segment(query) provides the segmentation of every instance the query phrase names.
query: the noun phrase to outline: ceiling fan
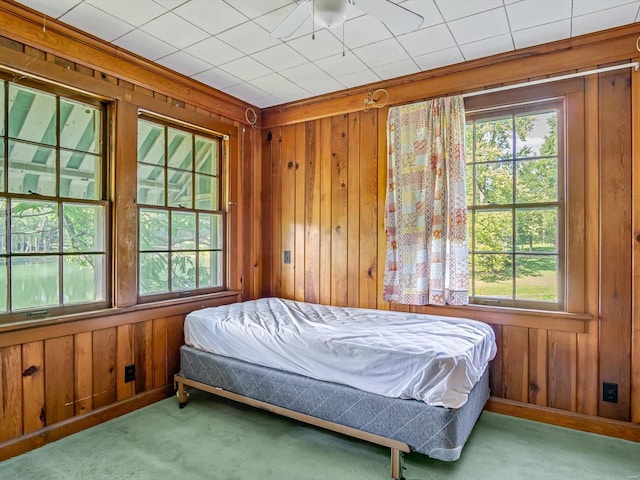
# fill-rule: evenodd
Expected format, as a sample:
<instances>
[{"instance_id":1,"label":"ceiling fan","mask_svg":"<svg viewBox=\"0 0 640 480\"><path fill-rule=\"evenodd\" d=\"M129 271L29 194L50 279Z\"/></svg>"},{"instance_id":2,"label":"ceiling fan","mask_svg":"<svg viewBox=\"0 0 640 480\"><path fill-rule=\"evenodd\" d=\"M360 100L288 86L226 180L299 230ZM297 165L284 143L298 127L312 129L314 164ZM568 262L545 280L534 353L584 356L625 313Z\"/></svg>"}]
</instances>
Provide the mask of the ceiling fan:
<instances>
[{"instance_id":1,"label":"ceiling fan","mask_svg":"<svg viewBox=\"0 0 640 480\"><path fill-rule=\"evenodd\" d=\"M287 38L294 34L309 16L313 17L314 24L322 28L333 28L344 24L349 8L354 7L376 18L382 22L396 35L410 32L418 28L423 23L423 17L389 0L303 0L275 29L270 35L276 38Z\"/></svg>"}]
</instances>

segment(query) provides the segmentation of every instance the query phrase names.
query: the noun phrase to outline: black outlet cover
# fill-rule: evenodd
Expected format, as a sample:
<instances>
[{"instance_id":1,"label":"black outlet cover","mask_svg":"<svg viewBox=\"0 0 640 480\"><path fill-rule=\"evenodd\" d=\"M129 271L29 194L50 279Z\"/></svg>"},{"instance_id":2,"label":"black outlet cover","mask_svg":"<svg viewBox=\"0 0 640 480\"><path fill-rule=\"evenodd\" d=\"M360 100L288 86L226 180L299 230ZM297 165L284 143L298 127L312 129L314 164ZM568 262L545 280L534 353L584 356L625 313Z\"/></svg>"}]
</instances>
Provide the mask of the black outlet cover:
<instances>
[{"instance_id":1,"label":"black outlet cover","mask_svg":"<svg viewBox=\"0 0 640 480\"><path fill-rule=\"evenodd\" d=\"M618 403L618 384L613 383L603 382L603 401L613 403Z\"/></svg>"},{"instance_id":2,"label":"black outlet cover","mask_svg":"<svg viewBox=\"0 0 640 480\"><path fill-rule=\"evenodd\" d=\"M132 364L130 365L126 365L124 368L124 379L125 383L131 382L135 380L135 366L136 365Z\"/></svg>"}]
</instances>

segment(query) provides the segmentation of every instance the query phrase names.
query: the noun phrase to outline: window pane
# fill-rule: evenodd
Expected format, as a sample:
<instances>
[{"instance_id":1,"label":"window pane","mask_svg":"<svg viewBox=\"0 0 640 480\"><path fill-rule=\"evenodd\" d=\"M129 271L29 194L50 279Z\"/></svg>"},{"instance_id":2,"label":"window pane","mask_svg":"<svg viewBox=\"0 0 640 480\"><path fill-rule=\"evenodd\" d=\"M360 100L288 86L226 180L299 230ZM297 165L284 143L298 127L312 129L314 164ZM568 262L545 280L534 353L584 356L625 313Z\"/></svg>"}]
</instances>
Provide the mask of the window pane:
<instances>
[{"instance_id":1,"label":"window pane","mask_svg":"<svg viewBox=\"0 0 640 480\"><path fill-rule=\"evenodd\" d=\"M473 135L474 131L475 123L471 121L465 125L465 157L467 163L470 163L474 161L473 151L474 143L474 139Z\"/></svg>"},{"instance_id":2,"label":"window pane","mask_svg":"<svg viewBox=\"0 0 640 480\"><path fill-rule=\"evenodd\" d=\"M8 298L7 268L7 260L4 258L0 258L0 312L7 312L8 306L7 302Z\"/></svg>"},{"instance_id":3,"label":"window pane","mask_svg":"<svg viewBox=\"0 0 640 480\"><path fill-rule=\"evenodd\" d=\"M196 288L196 253L194 252L171 253L172 277L172 291L180 291L194 289Z\"/></svg>"},{"instance_id":4,"label":"window pane","mask_svg":"<svg viewBox=\"0 0 640 480\"><path fill-rule=\"evenodd\" d=\"M474 251L491 252L499 253L512 251L512 210L492 210L490 211L475 211L475 242L473 247Z\"/></svg>"},{"instance_id":5,"label":"window pane","mask_svg":"<svg viewBox=\"0 0 640 480\"><path fill-rule=\"evenodd\" d=\"M137 156L138 162L143 162L156 165L164 165L165 152L164 143L164 127L144 120L138 120L138 145Z\"/></svg>"},{"instance_id":6,"label":"window pane","mask_svg":"<svg viewBox=\"0 0 640 480\"><path fill-rule=\"evenodd\" d=\"M168 292L168 267L169 253L139 253L140 269L140 282L139 289L140 295L145 295L155 293L161 293Z\"/></svg>"},{"instance_id":7,"label":"window pane","mask_svg":"<svg viewBox=\"0 0 640 480\"><path fill-rule=\"evenodd\" d=\"M65 99L60 99L60 121L61 125L60 142L60 147L86 152L99 153L102 147L101 132L101 112L98 108L85 104Z\"/></svg>"},{"instance_id":8,"label":"window pane","mask_svg":"<svg viewBox=\"0 0 640 480\"><path fill-rule=\"evenodd\" d=\"M104 251L104 207L96 205L63 204L63 250L66 252L97 252Z\"/></svg>"},{"instance_id":9,"label":"window pane","mask_svg":"<svg viewBox=\"0 0 640 480\"><path fill-rule=\"evenodd\" d=\"M165 206L165 186L164 169L142 164L138 164L137 197L138 204Z\"/></svg>"},{"instance_id":10,"label":"window pane","mask_svg":"<svg viewBox=\"0 0 640 480\"><path fill-rule=\"evenodd\" d=\"M196 217L195 213L191 213L173 212L171 220L172 246L172 250L194 250L196 247Z\"/></svg>"},{"instance_id":11,"label":"window pane","mask_svg":"<svg viewBox=\"0 0 640 480\"><path fill-rule=\"evenodd\" d=\"M182 131L170 128L168 128L168 146L167 150L168 158L168 166L185 170L193 170L192 140L192 135Z\"/></svg>"},{"instance_id":12,"label":"window pane","mask_svg":"<svg viewBox=\"0 0 640 480\"><path fill-rule=\"evenodd\" d=\"M546 209L518 209L516 212L516 252L547 252L556 253L558 237L557 232L557 208L548 208Z\"/></svg>"},{"instance_id":13,"label":"window pane","mask_svg":"<svg viewBox=\"0 0 640 480\"><path fill-rule=\"evenodd\" d=\"M216 251L211 252L199 252L199 287L203 288L221 286L223 285L222 278L222 252Z\"/></svg>"},{"instance_id":14,"label":"window pane","mask_svg":"<svg viewBox=\"0 0 640 480\"><path fill-rule=\"evenodd\" d=\"M174 207L193 208L192 187L192 181L193 173L179 170L167 169L168 177L168 205Z\"/></svg>"},{"instance_id":15,"label":"window pane","mask_svg":"<svg viewBox=\"0 0 640 480\"><path fill-rule=\"evenodd\" d=\"M515 118L517 135L516 146L516 156L520 158L525 157L552 156L557 155L557 117L556 112L547 112L531 115L520 115Z\"/></svg>"},{"instance_id":16,"label":"window pane","mask_svg":"<svg viewBox=\"0 0 640 480\"><path fill-rule=\"evenodd\" d=\"M549 202L556 201L558 197L558 186L557 159L554 157L535 160L522 160L516 162L516 202L520 203L529 202Z\"/></svg>"},{"instance_id":17,"label":"window pane","mask_svg":"<svg viewBox=\"0 0 640 480\"><path fill-rule=\"evenodd\" d=\"M140 209L139 228L140 246L140 250L162 250L167 251L169 248L169 239L168 235L169 227L169 223L168 212L164 211L145 209Z\"/></svg>"},{"instance_id":18,"label":"window pane","mask_svg":"<svg viewBox=\"0 0 640 480\"><path fill-rule=\"evenodd\" d=\"M476 194L475 205L490 204L509 204L513 202L513 169L512 162L499 162L501 163L479 164L475 164L475 178Z\"/></svg>"},{"instance_id":19,"label":"window pane","mask_svg":"<svg viewBox=\"0 0 640 480\"><path fill-rule=\"evenodd\" d=\"M558 283L557 270L557 256L553 255L516 255L516 298L523 300L545 301L554 302L558 301L557 294L557 287Z\"/></svg>"},{"instance_id":20,"label":"window pane","mask_svg":"<svg viewBox=\"0 0 640 480\"><path fill-rule=\"evenodd\" d=\"M218 210L218 204L217 177L213 177L205 175L196 174L196 208L206 210Z\"/></svg>"},{"instance_id":21,"label":"window pane","mask_svg":"<svg viewBox=\"0 0 640 480\"><path fill-rule=\"evenodd\" d=\"M52 196L56 196L56 175L55 152L55 148L43 147L9 140L9 191L13 193L36 193L41 195Z\"/></svg>"},{"instance_id":22,"label":"window pane","mask_svg":"<svg viewBox=\"0 0 640 480\"><path fill-rule=\"evenodd\" d=\"M7 201L4 199L0 199L0 254L6 254L7 250Z\"/></svg>"},{"instance_id":23,"label":"window pane","mask_svg":"<svg viewBox=\"0 0 640 480\"><path fill-rule=\"evenodd\" d=\"M195 142L196 153L195 157L196 161L196 172L212 175L217 175L218 165L218 141L197 136Z\"/></svg>"},{"instance_id":24,"label":"window pane","mask_svg":"<svg viewBox=\"0 0 640 480\"><path fill-rule=\"evenodd\" d=\"M59 305L59 256L30 256L28 257L11 257L11 288L12 310L17 310Z\"/></svg>"},{"instance_id":25,"label":"window pane","mask_svg":"<svg viewBox=\"0 0 640 480\"><path fill-rule=\"evenodd\" d=\"M100 301L104 299L104 277L105 255L69 255L64 257L63 270L63 303L65 304Z\"/></svg>"},{"instance_id":26,"label":"window pane","mask_svg":"<svg viewBox=\"0 0 640 480\"><path fill-rule=\"evenodd\" d=\"M60 164L61 168L60 181L60 196L71 198L101 200L101 157L94 155L60 150Z\"/></svg>"},{"instance_id":27,"label":"window pane","mask_svg":"<svg viewBox=\"0 0 640 480\"><path fill-rule=\"evenodd\" d=\"M11 200L11 253L26 253L59 252L59 235L58 204L53 202Z\"/></svg>"},{"instance_id":28,"label":"window pane","mask_svg":"<svg viewBox=\"0 0 640 480\"><path fill-rule=\"evenodd\" d=\"M222 249L222 219L221 215L201 214L199 216L199 240L198 249Z\"/></svg>"},{"instance_id":29,"label":"window pane","mask_svg":"<svg viewBox=\"0 0 640 480\"><path fill-rule=\"evenodd\" d=\"M506 118L482 122L476 122L475 139L475 162L481 162L494 161L504 159L509 159L513 157L513 142L512 119L510 116Z\"/></svg>"},{"instance_id":30,"label":"window pane","mask_svg":"<svg viewBox=\"0 0 640 480\"><path fill-rule=\"evenodd\" d=\"M11 84L9 88L9 113L8 132L10 137L50 145L56 145L56 96L22 86Z\"/></svg>"},{"instance_id":31,"label":"window pane","mask_svg":"<svg viewBox=\"0 0 640 480\"><path fill-rule=\"evenodd\" d=\"M503 298L507 298L511 299L513 295L512 263L512 259L511 255L496 254L474 254L475 279L474 283L475 291L474 296Z\"/></svg>"}]
</instances>

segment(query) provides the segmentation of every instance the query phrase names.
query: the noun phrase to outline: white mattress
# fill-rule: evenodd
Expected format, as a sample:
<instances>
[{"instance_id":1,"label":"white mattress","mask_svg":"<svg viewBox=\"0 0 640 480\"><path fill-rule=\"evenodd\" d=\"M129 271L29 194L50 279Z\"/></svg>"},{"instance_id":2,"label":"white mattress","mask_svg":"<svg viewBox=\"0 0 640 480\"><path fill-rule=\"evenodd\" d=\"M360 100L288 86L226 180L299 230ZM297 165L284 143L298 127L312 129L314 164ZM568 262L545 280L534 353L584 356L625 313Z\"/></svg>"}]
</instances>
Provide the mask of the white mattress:
<instances>
[{"instance_id":1,"label":"white mattress","mask_svg":"<svg viewBox=\"0 0 640 480\"><path fill-rule=\"evenodd\" d=\"M457 408L465 403L469 393L496 353L494 332L488 325L474 320L428 315L319 305L275 298L264 299L199 310L186 315L185 328L185 344L205 351L322 380L343 384L384 396L417 399L430 405Z\"/></svg>"}]
</instances>

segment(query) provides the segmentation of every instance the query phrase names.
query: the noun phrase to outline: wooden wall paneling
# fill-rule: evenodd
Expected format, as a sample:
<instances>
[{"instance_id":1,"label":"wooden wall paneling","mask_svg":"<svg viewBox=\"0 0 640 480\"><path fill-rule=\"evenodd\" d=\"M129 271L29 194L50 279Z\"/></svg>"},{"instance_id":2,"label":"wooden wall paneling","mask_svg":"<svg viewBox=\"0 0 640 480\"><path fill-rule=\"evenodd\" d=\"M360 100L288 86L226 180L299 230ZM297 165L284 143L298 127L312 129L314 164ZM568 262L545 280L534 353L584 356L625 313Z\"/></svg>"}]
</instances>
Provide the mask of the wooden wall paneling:
<instances>
[{"instance_id":1,"label":"wooden wall paneling","mask_svg":"<svg viewBox=\"0 0 640 480\"><path fill-rule=\"evenodd\" d=\"M348 302L348 186L348 140L347 135L349 131L348 115L339 115L331 118L331 156L326 160L331 162L331 195L330 199L331 225L331 305L346 306Z\"/></svg>"},{"instance_id":2,"label":"wooden wall paneling","mask_svg":"<svg viewBox=\"0 0 640 480\"><path fill-rule=\"evenodd\" d=\"M548 331L548 402L550 407L575 412L577 407L577 334L565 332Z\"/></svg>"},{"instance_id":3,"label":"wooden wall paneling","mask_svg":"<svg viewBox=\"0 0 640 480\"><path fill-rule=\"evenodd\" d=\"M585 140L585 264L585 311L592 314L592 318L585 322L585 333L578 335L578 397L577 410L581 413L591 415L597 415L600 395L599 378L599 286L599 160L598 129L598 75L592 75L585 78L585 130L587 134Z\"/></svg>"},{"instance_id":4,"label":"wooden wall paneling","mask_svg":"<svg viewBox=\"0 0 640 480\"><path fill-rule=\"evenodd\" d=\"M331 149L332 127L332 123L331 118L324 118L320 120L320 156L318 160L320 173L320 268L319 299L322 304L331 304L331 291L332 273L331 269L332 261L331 239L332 235L331 228L331 213L332 185L331 181L332 165Z\"/></svg>"},{"instance_id":5,"label":"wooden wall paneling","mask_svg":"<svg viewBox=\"0 0 640 480\"><path fill-rule=\"evenodd\" d=\"M631 404L630 400L631 324L631 279L632 275L631 214L631 136L630 71L599 73L599 125L601 213L600 218L600 293L600 351L605 353L600 356L600 382L618 383L618 403L605 402L600 398L599 415L620 420L630 420Z\"/></svg>"},{"instance_id":6,"label":"wooden wall paneling","mask_svg":"<svg viewBox=\"0 0 640 480\"><path fill-rule=\"evenodd\" d=\"M528 379L528 399L522 400L536 405L543 406L547 406L548 402L547 395L547 373L548 369L547 362L547 356L548 334L547 330L541 329L528 329L528 354L529 358Z\"/></svg>"},{"instance_id":7,"label":"wooden wall paneling","mask_svg":"<svg viewBox=\"0 0 640 480\"><path fill-rule=\"evenodd\" d=\"M22 386L22 364L21 345L0 348L0 443L11 439L21 435L23 430L22 404L23 400Z\"/></svg>"},{"instance_id":8,"label":"wooden wall paneling","mask_svg":"<svg viewBox=\"0 0 640 480\"><path fill-rule=\"evenodd\" d=\"M254 271L252 266L255 262L253 244L254 239L253 235L254 229L253 221L255 204L253 198L253 173L255 169L253 158L253 150L252 135L255 130L252 128L245 128L244 125L241 129L241 154L239 161L241 166L239 179L241 183L241 187L238 193L239 204L242 205L242 216L239 220L240 225L239 229L243 232L242 239L243 244L242 249L243 254L242 259L242 264L240 269L242 290L242 300L248 300L252 298L253 280Z\"/></svg>"},{"instance_id":9,"label":"wooden wall paneling","mask_svg":"<svg viewBox=\"0 0 640 480\"><path fill-rule=\"evenodd\" d=\"M44 390L44 341L37 341L23 344L22 347L22 421L23 423L22 434L27 434L39 430L44 427L44 418L43 414L45 405Z\"/></svg>"},{"instance_id":10,"label":"wooden wall paneling","mask_svg":"<svg viewBox=\"0 0 640 480\"><path fill-rule=\"evenodd\" d=\"M271 184L272 208L271 226L272 238L272 271L271 294L275 296L281 296L282 268L281 228L282 210L282 168L281 160L282 128L273 128L272 133L270 158L271 164Z\"/></svg>"},{"instance_id":11,"label":"wooden wall paneling","mask_svg":"<svg viewBox=\"0 0 640 480\"><path fill-rule=\"evenodd\" d=\"M222 207L227 213L227 237L226 241L227 257L226 263L228 280L227 289L242 291L242 270L244 253L243 248L244 227L242 223L244 206L241 200L241 177L242 159L241 138L239 138L236 130L235 134L229 137L228 146L228 158L226 162L227 194ZM238 124L234 121L234 127L238 128Z\"/></svg>"},{"instance_id":12,"label":"wooden wall paneling","mask_svg":"<svg viewBox=\"0 0 640 480\"><path fill-rule=\"evenodd\" d=\"M91 331L79 333L74 335L74 372L75 394L75 415L87 413L93 409L93 336Z\"/></svg>"},{"instance_id":13,"label":"wooden wall paneling","mask_svg":"<svg viewBox=\"0 0 640 480\"><path fill-rule=\"evenodd\" d=\"M502 355L503 371L504 397L508 399L525 402L528 401L529 385L529 340L528 333L529 329L523 327L503 326L502 331Z\"/></svg>"},{"instance_id":14,"label":"wooden wall paneling","mask_svg":"<svg viewBox=\"0 0 640 480\"><path fill-rule=\"evenodd\" d=\"M377 233L378 237L377 246L378 247L377 254L378 261L377 278L378 285L377 292L377 309L389 309L389 302L383 301L384 285L384 275L386 259L385 207L387 186L388 153L387 138L387 122L389 107L384 107L377 110L377 146L378 168L378 195L377 200L378 214Z\"/></svg>"},{"instance_id":15,"label":"wooden wall paneling","mask_svg":"<svg viewBox=\"0 0 640 480\"><path fill-rule=\"evenodd\" d=\"M116 389L118 401L131 397L134 393L135 382L125 382L125 366L134 364L134 329L135 325L130 324L117 327L116 352Z\"/></svg>"},{"instance_id":16,"label":"wooden wall paneling","mask_svg":"<svg viewBox=\"0 0 640 480\"><path fill-rule=\"evenodd\" d=\"M262 223L265 212L262 201L262 164L261 151L260 130L252 128L251 133L252 158L251 169L245 169L245 178L250 179L251 205L251 210L249 220L251 240L250 248L248 250L250 258L250 271L251 279L250 298L256 299L261 297L262 285L262 272L264 268L263 247L262 249L263 239Z\"/></svg>"},{"instance_id":17,"label":"wooden wall paneling","mask_svg":"<svg viewBox=\"0 0 640 480\"><path fill-rule=\"evenodd\" d=\"M305 258L305 301L316 303L320 302L320 237L321 185L320 150L321 146L320 121L310 121L305 123L306 137L305 195L304 201L305 209L305 248L304 252Z\"/></svg>"},{"instance_id":18,"label":"wooden wall paneling","mask_svg":"<svg viewBox=\"0 0 640 480\"><path fill-rule=\"evenodd\" d=\"M281 268L281 297L293 299L295 295L295 272L294 268L295 254L295 225L296 179L296 129L295 125L282 127L282 150L280 167L281 171L281 211L280 218L281 236L280 249L278 257ZM284 262L284 251L289 251L289 264Z\"/></svg>"},{"instance_id":19,"label":"wooden wall paneling","mask_svg":"<svg viewBox=\"0 0 640 480\"><path fill-rule=\"evenodd\" d=\"M117 361L116 355L117 335L117 327L93 331L93 350L92 354L93 370L93 405L94 409L114 403L117 399L116 375Z\"/></svg>"},{"instance_id":20,"label":"wooden wall paneling","mask_svg":"<svg viewBox=\"0 0 640 480\"><path fill-rule=\"evenodd\" d=\"M306 126L303 122L295 125L295 136L296 140L295 149L295 215L294 226L295 236L293 265L294 263L295 281L294 299L298 301L305 301L305 237L306 227L305 218L306 206L305 201L306 191L306 166L307 162L306 155L307 151L306 130Z\"/></svg>"},{"instance_id":21,"label":"wooden wall paneling","mask_svg":"<svg viewBox=\"0 0 640 480\"><path fill-rule=\"evenodd\" d=\"M504 387L503 370L503 348L502 333L503 325L490 325L494 332L497 349L496 355L489 365L490 373L489 377L490 387L490 395L503 398L505 389Z\"/></svg>"},{"instance_id":22,"label":"wooden wall paneling","mask_svg":"<svg viewBox=\"0 0 640 480\"><path fill-rule=\"evenodd\" d=\"M168 379L167 368L167 334L166 319L160 318L153 321L153 387L158 388L166 384Z\"/></svg>"},{"instance_id":23,"label":"wooden wall paneling","mask_svg":"<svg viewBox=\"0 0 640 480\"><path fill-rule=\"evenodd\" d=\"M364 308L376 308L378 295L378 247L378 161L377 138L378 132L377 117L377 110L372 110L360 113L360 124L359 195L359 270L360 274L359 291L359 307Z\"/></svg>"},{"instance_id":24,"label":"wooden wall paneling","mask_svg":"<svg viewBox=\"0 0 640 480\"><path fill-rule=\"evenodd\" d=\"M640 79L636 73L632 78L632 120L633 144L632 174L633 184L632 188L633 222L633 279L632 290L633 294L632 301L632 353L631 370L632 374L631 383L631 422L640 423L640 136L637 132L640 132Z\"/></svg>"},{"instance_id":25,"label":"wooden wall paneling","mask_svg":"<svg viewBox=\"0 0 640 480\"><path fill-rule=\"evenodd\" d=\"M347 179L347 283L346 287L347 305L351 307L359 307L359 287L361 274L360 267L360 141L360 113L350 113L348 117L348 126Z\"/></svg>"},{"instance_id":26,"label":"wooden wall paneling","mask_svg":"<svg viewBox=\"0 0 640 480\"><path fill-rule=\"evenodd\" d=\"M173 375L179 372L180 356L179 349L184 343L184 334L183 330L184 324L184 315L179 315L166 318L167 352L167 383L173 385Z\"/></svg>"},{"instance_id":27,"label":"wooden wall paneling","mask_svg":"<svg viewBox=\"0 0 640 480\"><path fill-rule=\"evenodd\" d=\"M149 320L144 322L140 322L133 325L133 362L135 366L135 376L134 393L138 394L153 388L154 375L153 350L154 346L153 339L153 321Z\"/></svg>"},{"instance_id":28,"label":"wooden wall paneling","mask_svg":"<svg viewBox=\"0 0 640 480\"><path fill-rule=\"evenodd\" d=\"M262 140L261 145L261 168L262 174L260 180L260 203L262 206L262 214L259 232L261 236L261 257L262 255L260 297L270 296L275 294L273 289L275 273L273 269L275 245L273 241L274 229L275 207L272 178L273 172L273 150L277 140L273 141L273 130L263 130L261 136Z\"/></svg>"},{"instance_id":29,"label":"wooden wall paneling","mask_svg":"<svg viewBox=\"0 0 640 480\"><path fill-rule=\"evenodd\" d=\"M74 379L74 336L67 336L48 339L44 343L45 405L45 420L46 426L71 418L75 415L74 400Z\"/></svg>"}]
</instances>

